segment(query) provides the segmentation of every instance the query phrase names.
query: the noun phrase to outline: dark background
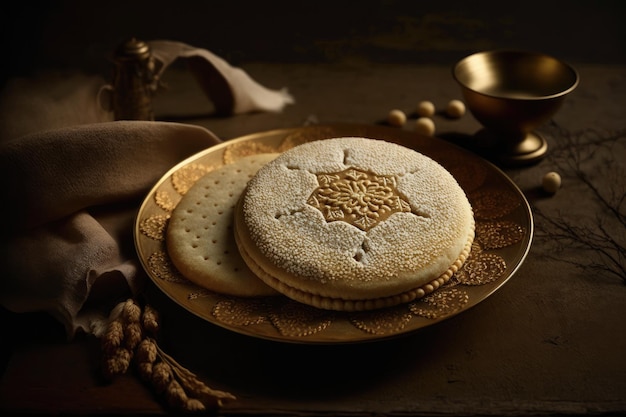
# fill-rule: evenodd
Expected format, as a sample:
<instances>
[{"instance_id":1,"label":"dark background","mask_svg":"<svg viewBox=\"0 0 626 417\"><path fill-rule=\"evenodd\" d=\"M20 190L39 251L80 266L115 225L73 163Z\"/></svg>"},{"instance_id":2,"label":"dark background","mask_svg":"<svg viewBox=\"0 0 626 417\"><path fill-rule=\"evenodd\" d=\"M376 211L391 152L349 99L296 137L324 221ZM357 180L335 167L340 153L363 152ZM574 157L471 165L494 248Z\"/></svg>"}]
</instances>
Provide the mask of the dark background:
<instances>
[{"instance_id":1,"label":"dark background","mask_svg":"<svg viewBox=\"0 0 626 417\"><path fill-rule=\"evenodd\" d=\"M444 1L368 0L357 2L336 0L298 1L192 1L188 0L162 1L130 0L96 1L55 0L43 2L23 1L4 2L2 8L3 76L25 74L41 68L75 68L100 72L109 70L111 53L119 43L133 36L143 40L166 39L179 41L214 52L234 65L261 61L280 62L360 64L374 63L451 64L467 54L483 49L514 48L541 51L573 63L626 63L626 2L620 0L586 1L468 1L448 0Z\"/></svg>"},{"instance_id":2,"label":"dark background","mask_svg":"<svg viewBox=\"0 0 626 417\"><path fill-rule=\"evenodd\" d=\"M0 5L0 27L2 43L1 77L32 74L45 69L75 69L106 74L112 71L111 55L118 44L132 36L145 40L170 39L207 49L236 65L263 62L364 66L383 63L451 66L459 58L479 50L502 48L528 49L548 53L575 64L626 64L626 0L582 1L524 1L394 0L336 1L321 0L305 2L178 0L169 1L125 0L99 1L55 0L42 2L11 0ZM600 392L617 384L610 380L621 368L611 363L613 350L601 339L614 325L615 315L603 308L602 293L621 288L600 286L588 291L598 278L595 274L563 272L557 264L544 271L545 261L538 257L549 244L535 249L534 261L527 264L526 276L514 281L499 302L484 304L481 312L462 317L486 335L481 344L471 338L469 347L447 342L457 335L459 321L448 320L443 327L428 328L424 341L433 339L455 350L448 356L468 359L457 368L429 362L433 344L422 344L417 337L392 358L393 366L386 370L384 361L374 365L383 374L400 370L398 382L411 379L402 354L415 352L413 366L424 364L427 375L442 365L441 380L472 369L482 369L476 390L496 387L509 397L521 399L536 390L514 380L520 374L546 388L554 380L553 397L539 397L538 401L558 405L557 393L589 388L589 398L612 398L616 394ZM229 137L229 132L254 132L278 121L302 121L313 108L324 122L330 114L339 119L373 120L372 114L388 110L393 99L414 103L416 87L401 95L397 90L382 100L380 108L373 108L371 95L356 109L340 109L343 102L333 103L325 112L326 98L317 99L309 92L317 87L294 81L303 70L289 78L296 97L310 100L299 107L293 106L280 119L266 114L238 121L211 119L208 127ZM578 97L578 104L569 108L565 126L575 132L581 126L594 128L596 118L601 120L600 131L613 138L623 127L623 111L618 108L624 89L621 76L599 83L602 72L591 71L594 75ZM5 337L0 345L0 374L14 344L22 345L64 338L64 329L53 318L36 314L12 314L0 309L0 323ZM329 71L336 76L321 87L327 93L338 84L338 97L354 85L365 86L363 74L356 84L339 85L351 75ZM521 326L525 333L507 321L512 310L497 310L508 302L529 304L536 309L517 308L530 314L513 323ZM533 175L552 167L553 160L513 178L520 183L535 184ZM573 206L588 207L571 184L563 188ZM518 364L497 348L507 347L507 340L522 353ZM90 361L83 356L76 360L83 364L67 381L83 380L90 377L80 374ZM547 211L570 207L561 200L543 199ZM585 361L616 371L607 375L595 375ZM571 307L576 319L563 317L559 308ZM457 392L463 392L464 381L449 380L443 385L456 384ZM265 363L259 361L256 374L263 383ZM493 358L488 369L478 368L484 358ZM563 365L563 374L583 380L550 374ZM349 368L358 363L359 355L343 366ZM229 344L216 344L211 351L219 351ZM269 356L277 358L285 351L283 347ZM593 96L598 85L604 100ZM539 276L540 286L526 284ZM300 370L284 368L283 376ZM192 352L211 343L195 344ZM271 73L280 72L280 66L270 66ZM267 389L281 377L273 375ZM217 368L230 371L227 361ZM430 97L445 97L432 89ZM525 290L522 297L514 296L521 287ZM192 340L196 335L189 332L184 340ZM542 370L541 360L552 361ZM495 387L500 381L514 385ZM181 335L187 326L174 331ZM571 356L581 361L566 362ZM461 334L471 334L468 326ZM211 357L199 355L200 361ZM230 374L229 381L240 374ZM393 83L384 79L385 87Z\"/></svg>"}]
</instances>

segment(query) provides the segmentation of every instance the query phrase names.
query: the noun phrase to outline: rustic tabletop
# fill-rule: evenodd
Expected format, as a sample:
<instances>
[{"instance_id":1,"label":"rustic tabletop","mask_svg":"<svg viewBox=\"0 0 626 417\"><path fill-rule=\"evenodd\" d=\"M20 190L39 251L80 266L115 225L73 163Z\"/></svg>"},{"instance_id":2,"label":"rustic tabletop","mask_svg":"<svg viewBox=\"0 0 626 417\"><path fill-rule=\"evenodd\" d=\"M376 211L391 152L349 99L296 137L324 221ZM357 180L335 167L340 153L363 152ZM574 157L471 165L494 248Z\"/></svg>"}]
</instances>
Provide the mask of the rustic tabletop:
<instances>
[{"instance_id":1,"label":"rustic tabletop","mask_svg":"<svg viewBox=\"0 0 626 417\"><path fill-rule=\"evenodd\" d=\"M443 110L450 100L461 98L461 91L452 76L452 64L467 54L484 49L517 48L546 52L565 60L579 72L580 84L566 99L559 111L537 130L549 142L546 157L527 166L492 165L518 189L532 215L534 235L527 255L506 283L476 305L411 332L366 343L316 344L277 341L237 332L194 314L148 280L143 296L161 314L159 345L208 386L237 396L219 411L223 416L327 416L626 415L626 330L626 121L626 53L622 1L577 2L528 0L497 9L491 2L415 2L400 0L366 0L360 5L321 0L313 3L265 2L149 2L60 0L42 5L14 2L2 15L3 77L22 75L35 77L49 69L83 69L109 78L112 64L106 57L120 41L134 35L146 40L173 39L209 50L247 71L258 82L273 89L287 88L296 101L279 112L258 112L227 117L218 116L185 65L175 65L166 71L153 103L157 120L199 125L225 140L282 129L344 124L393 129L408 138L416 134L416 107L422 99L435 103L435 140L467 147L481 127L469 112L459 119L446 117ZM100 340L80 334L68 341L63 325L43 313L17 313L0 309L0 411L5 414L78 415L112 414L145 415L173 413L163 398L133 370L109 382L102 377ZM551 171L561 174L562 186L554 195L542 191L542 176ZM409 120L402 127L391 127L385 123L391 109L404 110ZM124 246L134 255L131 229ZM49 89L51 98L61 90Z\"/></svg>"},{"instance_id":2,"label":"rustic tabletop","mask_svg":"<svg viewBox=\"0 0 626 417\"><path fill-rule=\"evenodd\" d=\"M163 321L160 339L164 349L213 388L233 393L237 398L222 409L223 415L441 415L618 414L626 412L626 362L623 358L626 342L623 321L626 305L624 252L626 229L624 208L626 137L622 106L626 97L626 67L572 63L580 73L580 84L553 118L539 129L550 143L546 158L530 166L501 169L520 188L532 210L536 230L529 254L509 281L483 302L455 316L398 338L370 343L327 345L277 342L231 332L192 314L150 284L146 296L160 312ZM222 118L212 116L212 106L198 90L195 81L183 68L172 68L164 77L168 87L155 98L156 119L202 125L226 140L257 132L329 123L383 124L390 109L398 108L409 114L409 121L399 130L415 132L414 109L420 100L430 100L441 110L450 100L460 98L460 90L452 79L449 65L330 65L270 64L256 63L244 68L259 81L271 87L288 87L297 102L278 113L259 113ZM3 346L8 356L0 387L2 409L13 412L87 414L104 413L151 414L168 412L161 399L132 372L106 384L99 375L99 342L90 336L67 342L57 323L36 315L17 315L4 311ZM462 144L481 128L469 113L458 120L435 114L436 137ZM551 170L561 174L563 185L553 196L541 191L541 177Z\"/></svg>"}]
</instances>

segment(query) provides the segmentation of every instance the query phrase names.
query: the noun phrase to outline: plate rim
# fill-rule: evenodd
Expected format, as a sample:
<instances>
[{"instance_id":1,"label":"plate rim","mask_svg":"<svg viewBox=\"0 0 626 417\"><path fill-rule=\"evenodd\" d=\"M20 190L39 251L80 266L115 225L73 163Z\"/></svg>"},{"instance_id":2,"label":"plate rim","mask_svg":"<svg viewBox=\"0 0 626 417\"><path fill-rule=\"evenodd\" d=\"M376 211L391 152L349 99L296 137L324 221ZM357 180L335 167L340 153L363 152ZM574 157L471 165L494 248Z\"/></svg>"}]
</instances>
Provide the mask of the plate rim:
<instances>
[{"instance_id":1,"label":"plate rim","mask_svg":"<svg viewBox=\"0 0 626 417\"><path fill-rule=\"evenodd\" d=\"M534 221L531 206L523 192L515 182L498 166L465 148L437 137L429 137L406 130L378 125L347 123L336 123L287 128L280 128L245 134L216 144L189 156L169 168L153 185L145 195L135 215L133 231L134 246L140 265L154 286L183 309L211 324L233 332L251 337L280 342L300 344L348 344L387 340L405 336L460 314L483 302L504 286L518 271L526 259L530 251L534 237ZM419 152L419 146L408 146L403 144L400 136L418 141L436 143L436 146L441 146L469 155L478 160L508 185L516 193L525 216L527 230L520 243L522 250L518 251L516 263L506 268L506 276L498 280L497 285L493 285L477 300L468 303L468 305L442 317L430 320L422 325L403 331L375 336L363 332L363 338L340 340L332 340L307 337L297 337L285 336L278 332L273 336L253 331L253 327L232 326L215 319L209 319L197 309L192 309L166 289L162 281L152 273L141 249L142 234L140 230L141 215L151 203L151 199L163 184L169 180L177 171L210 154L223 151L232 146L259 138L283 135L283 139L290 134L304 131L310 129L347 130L361 133L364 129L384 132L394 137L381 140L394 139L399 140L401 144ZM198 286L190 282L182 285Z\"/></svg>"}]
</instances>

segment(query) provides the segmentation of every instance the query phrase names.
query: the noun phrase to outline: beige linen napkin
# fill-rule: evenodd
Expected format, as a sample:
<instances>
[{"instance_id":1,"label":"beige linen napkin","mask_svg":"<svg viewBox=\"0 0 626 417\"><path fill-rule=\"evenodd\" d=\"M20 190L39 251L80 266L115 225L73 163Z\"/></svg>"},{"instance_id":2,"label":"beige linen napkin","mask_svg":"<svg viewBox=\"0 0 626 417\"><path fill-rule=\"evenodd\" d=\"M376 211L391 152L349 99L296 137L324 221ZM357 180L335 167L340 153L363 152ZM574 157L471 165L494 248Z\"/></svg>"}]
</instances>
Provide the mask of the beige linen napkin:
<instances>
[{"instance_id":1,"label":"beige linen napkin","mask_svg":"<svg viewBox=\"0 0 626 417\"><path fill-rule=\"evenodd\" d=\"M35 78L11 80L0 96L0 190L2 194L3 224L0 236L0 304L13 312L47 312L64 324L69 338L80 330L96 334L101 332L111 307L121 300L138 292L146 278L137 260L132 237L134 217L145 194L166 171L183 159L220 141L216 135L202 127L177 123L145 121L112 121L112 114L99 106L96 94L105 81L101 78L75 74L54 74ZM215 85L231 99L220 102L221 109L230 113L257 111L278 111L292 100L286 92L270 90L258 84L243 72L207 51L174 42L160 41L151 45L166 67L178 57L194 57L195 72L200 84ZM210 100L223 100L208 90Z\"/></svg>"},{"instance_id":2,"label":"beige linen napkin","mask_svg":"<svg viewBox=\"0 0 626 417\"><path fill-rule=\"evenodd\" d=\"M294 104L294 99L285 88L278 90L269 89L257 83L242 68L234 67L218 56L204 49L198 48L179 42L164 40L157 40L148 42L154 56L162 65L158 76L177 59L185 59L191 71L207 96L211 99L215 106L217 113L226 115L233 114L239 114L258 111L280 111L288 104Z\"/></svg>"},{"instance_id":3,"label":"beige linen napkin","mask_svg":"<svg viewBox=\"0 0 626 417\"><path fill-rule=\"evenodd\" d=\"M89 332L96 332L111 303L138 290L143 276L135 259L132 243L133 217L142 197L167 169L183 159L220 141L212 133L201 127L173 123L138 121L119 121L83 125L35 133L3 144L0 148L0 188L3 194L5 236L0 243L0 259L3 273L0 283L0 301L5 308L17 312L46 311L64 324L70 336L80 328ZM94 309L90 311L88 301Z\"/></svg>"}]
</instances>

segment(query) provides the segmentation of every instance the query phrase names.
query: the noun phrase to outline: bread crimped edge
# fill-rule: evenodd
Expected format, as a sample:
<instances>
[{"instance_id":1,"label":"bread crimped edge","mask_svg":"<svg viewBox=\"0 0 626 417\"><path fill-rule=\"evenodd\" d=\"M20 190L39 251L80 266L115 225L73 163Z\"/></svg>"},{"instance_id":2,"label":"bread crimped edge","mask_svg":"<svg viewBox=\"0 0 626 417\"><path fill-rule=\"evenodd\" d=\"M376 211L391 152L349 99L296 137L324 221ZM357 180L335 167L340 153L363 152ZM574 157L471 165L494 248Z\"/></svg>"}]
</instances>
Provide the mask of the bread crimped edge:
<instances>
[{"instance_id":1,"label":"bread crimped edge","mask_svg":"<svg viewBox=\"0 0 626 417\"><path fill-rule=\"evenodd\" d=\"M456 272L462 267L470 253L475 235L475 220L472 216L466 243L456 260L438 277L413 289L389 296L363 299L344 299L325 296L304 291L286 284L266 271L249 253L248 248L254 251L256 247L243 228L244 223L243 216L243 202L244 190L235 210L234 235L240 253L250 270L269 286L291 299L307 305L326 310L345 311L366 311L391 307L410 302L428 295L447 283ZM266 259L257 249L257 255L262 259Z\"/></svg>"}]
</instances>

